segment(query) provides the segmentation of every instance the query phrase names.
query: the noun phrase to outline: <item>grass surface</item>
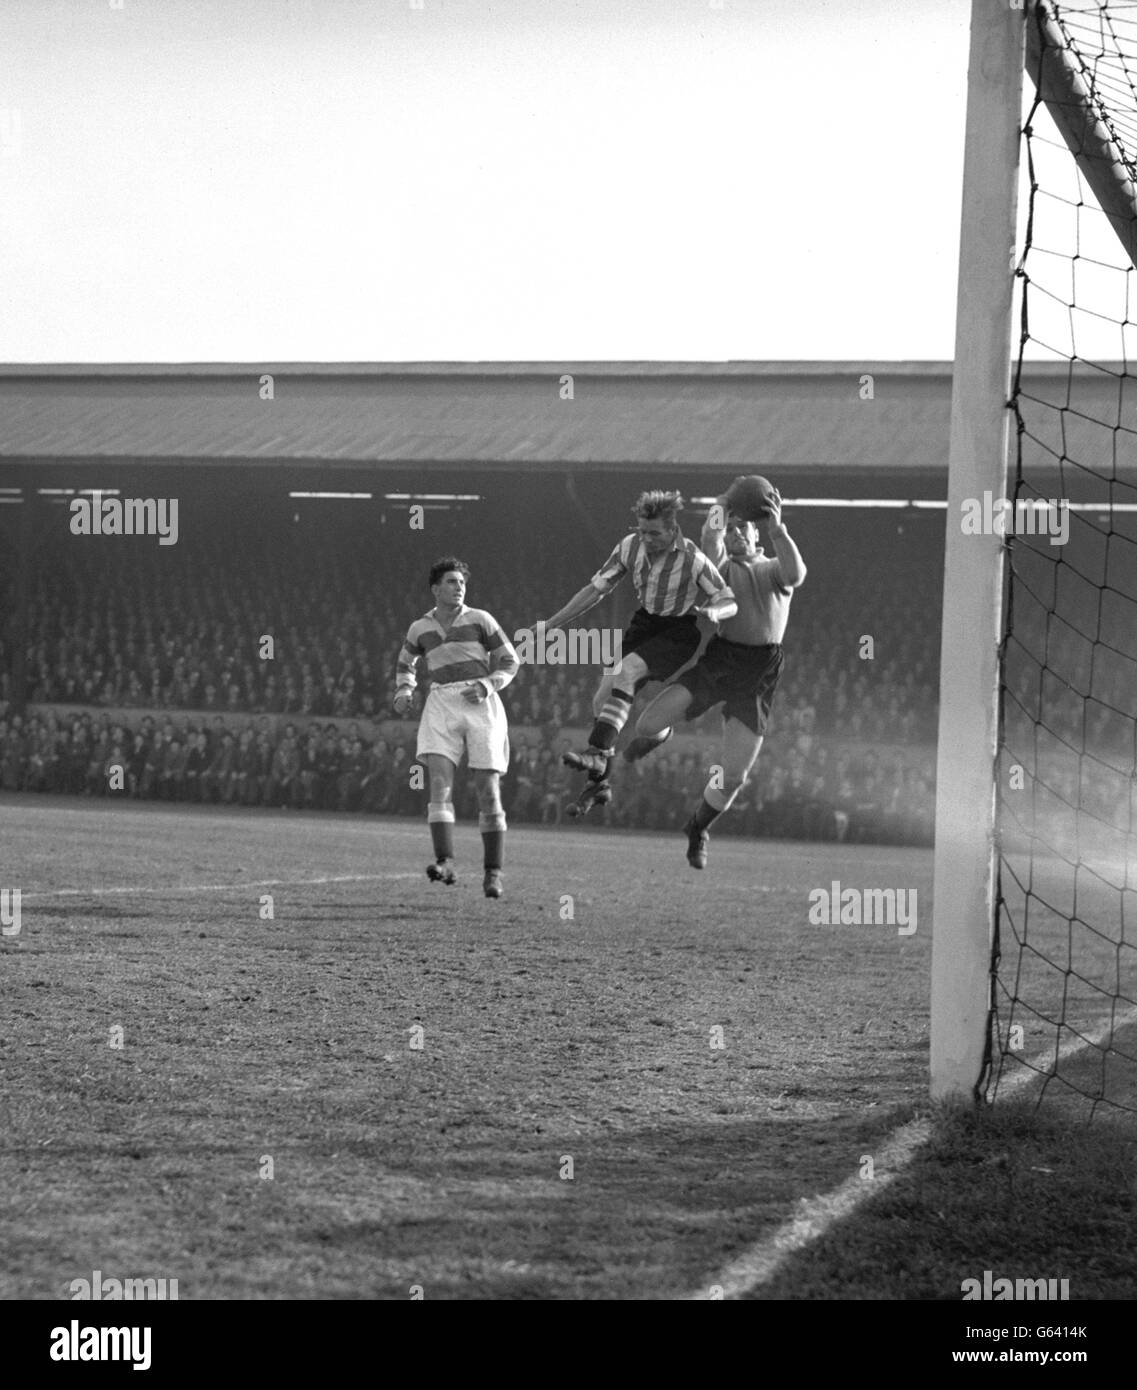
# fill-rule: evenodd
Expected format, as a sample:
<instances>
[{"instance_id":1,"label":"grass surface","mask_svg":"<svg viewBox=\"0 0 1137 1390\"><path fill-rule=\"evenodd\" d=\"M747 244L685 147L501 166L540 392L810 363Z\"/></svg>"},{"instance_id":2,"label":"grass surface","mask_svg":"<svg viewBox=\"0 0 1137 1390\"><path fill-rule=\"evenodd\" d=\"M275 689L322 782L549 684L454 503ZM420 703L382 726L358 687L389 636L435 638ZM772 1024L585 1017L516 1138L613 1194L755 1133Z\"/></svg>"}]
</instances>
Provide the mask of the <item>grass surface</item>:
<instances>
[{"instance_id":1,"label":"grass surface","mask_svg":"<svg viewBox=\"0 0 1137 1390\"><path fill-rule=\"evenodd\" d=\"M707 1288L717 1272L793 1219L802 1202L841 1187L926 1105L931 856L927 851L715 840L705 874L687 869L682 838L575 830L510 830L505 899L482 898L477 832L458 828L463 880L452 890L425 882L428 835L420 822L116 805L20 797L0 801L1 885L23 890L22 931L0 941L4 1017L0 1111L0 1297L60 1298L75 1278L177 1277L180 1298L406 1298L415 1284L430 1298L681 1298ZM1133 1235L1132 1146L1121 1128L1052 1132L1007 1110L1009 1119L933 1116L932 1138L909 1169L780 1265L752 1296L808 1298L958 1298L961 1279L984 1273L1070 1277L1073 1297L1131 1296ZM837 879L845 886L917 888L920 929L809 925L809 891ZM261 920L263 894L272 894L273 920Z\"/></svg>"}]
</instances>

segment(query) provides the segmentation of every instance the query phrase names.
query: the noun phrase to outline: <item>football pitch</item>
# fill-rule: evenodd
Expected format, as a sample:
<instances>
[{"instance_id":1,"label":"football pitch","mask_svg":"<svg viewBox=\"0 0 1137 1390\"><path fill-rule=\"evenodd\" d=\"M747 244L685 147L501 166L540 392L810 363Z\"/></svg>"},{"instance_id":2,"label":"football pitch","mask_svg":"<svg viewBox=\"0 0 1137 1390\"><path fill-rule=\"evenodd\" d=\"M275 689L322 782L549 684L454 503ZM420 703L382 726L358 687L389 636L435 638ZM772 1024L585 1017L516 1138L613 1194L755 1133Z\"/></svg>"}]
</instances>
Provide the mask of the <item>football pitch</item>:
<instances>
[{"instance_id":1,"label":"football pitch","mask_svg":"<svg viewBox=\"0 0 1137 1390\"><path fill-rule=\"evenodd\" d=\"M1 938L4 1085L0 1100L0 1298L67 1298L74 1279L177 1278L179 1298L673 1299L717 1296L730 1269L727 1297L958 1299L960 1281L1012 1256L1035 1269L1065 1220L1086 1248L1072 1297L1133 1296L1132 1260L1102 1266L1103 1252L1133 1248L1132 1150L1048 1132L939 1120L927 1104L931 851L713 838L707 872L687 868L683 837L573 829L510 829L503 900L483 898L477 829L458 826L459 885L428 884L426 822L15 797L0 800L1 884L22 891L20 931ZM847 886L917 890L918 927L810 924L810 891ZM1066 1154L1081 1198L1062 1218L1054 1212ZM895 1134L930 1125L931 1143L897 1161ZM1008 1152L1019 1181L1014 1214L1002 1209ZM807 1203L809 1239L785 1240ZM869 1195L854 1207L838 1196L861 1186Z\"/></svg>"}]
</instances>

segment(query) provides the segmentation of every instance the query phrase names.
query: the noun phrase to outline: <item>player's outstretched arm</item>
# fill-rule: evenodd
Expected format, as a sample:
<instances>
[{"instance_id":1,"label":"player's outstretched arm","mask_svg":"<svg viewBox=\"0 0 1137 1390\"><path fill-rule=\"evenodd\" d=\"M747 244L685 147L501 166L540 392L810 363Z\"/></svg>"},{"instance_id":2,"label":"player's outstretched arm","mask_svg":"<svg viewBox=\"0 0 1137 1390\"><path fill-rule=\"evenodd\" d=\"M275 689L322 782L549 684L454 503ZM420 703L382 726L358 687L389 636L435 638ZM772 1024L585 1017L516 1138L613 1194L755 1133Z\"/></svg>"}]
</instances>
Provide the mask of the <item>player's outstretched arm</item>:
<instances>
[{"instance_id":1,"label":"player's outstretched arm","mask_svg":"<svg viewBox=\"0 0 1137 1390\"><path fill-rule=\"evenodd\" d=\"M777 557L780 581L788 588L798 587L804 580L808 571L798 548L786 528L781 516L781 496L775 491L774 500L769 507L769 534Z\"/></svg>"},{"instance_id":2,"label":"player's outstretched arm","mask_svg":"<svg viewBox=\"0 0 1137 1390\"><path fill-rule=\"evenodd\" d=\"M577 592L569 602L543 624L548 629L561 628L599 603L620 581L628 571L628 557L633 538L630 534L615 547L604 564L583 588Z\"/></svg>"},{"instance_id":3,"label":"player's outstretched arm","mask_svg":"<svg viewBox=\"0 0 1137 1390\"><path fill-rule=\"evenodd\" d=\"M587 612L604 598L605 594L597 590L591 582L574 595L572 599L544 623L546 629L560 628Z\"/></svg>"}]
</instances>

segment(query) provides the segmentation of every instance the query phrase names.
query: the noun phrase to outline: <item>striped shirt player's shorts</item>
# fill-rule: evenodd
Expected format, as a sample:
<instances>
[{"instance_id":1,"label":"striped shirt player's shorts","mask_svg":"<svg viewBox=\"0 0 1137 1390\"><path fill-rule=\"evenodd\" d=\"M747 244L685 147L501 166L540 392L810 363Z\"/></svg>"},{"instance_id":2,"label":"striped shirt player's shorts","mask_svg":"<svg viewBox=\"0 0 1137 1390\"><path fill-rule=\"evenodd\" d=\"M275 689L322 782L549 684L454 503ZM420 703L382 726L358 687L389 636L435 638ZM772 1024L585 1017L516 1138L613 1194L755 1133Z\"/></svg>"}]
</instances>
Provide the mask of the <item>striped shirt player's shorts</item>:
<instances>
[{"instance_id":1,"label":"striped shirt player's shorts","mask_svg":"<svg viewBox=\"0 0 1137 1390\"><path fill-rule=\"evenodd\" d=\"M651 680L665 681L694 657L702 639L694 612L679 616L666 616L654 615L641 608L636 611L622 639L622 654L626 656L636 652L647 666L647 673L638 684Z\"/></svg>"},{"instance_id":2,"label":"striped shirt player's shorts","mask_svg":"<svg viewBox=\"0 0 1137 1390\"><path fill-rule=\"evenodd\" d=\"M442 684L433 684L428 693L419 725L416 754L420 759L426 754L440 754L459 765L464 751L468 754L468 765L472 769L507 773L510 763L507 716L500 697L495 690L482 702L472 704L463 699L463 691L480 682L469 680Z\"/></svg>"},{"instance_id":3,"label":"striped shirt player's shorts","mask_svg":"<svg viewBox=\"0 0 1137 1390\"><path fill-rule=\"evenodd\" d=\"M688 689L693 697L684 717L690 721L721 702L724 717L738 719L760 737L765 734L774 695L783 666L783 649L780 644L760 645L744 645L716 636L709 643L695 666L680 675L675 682Z\"/></svg>"}]
</instances>

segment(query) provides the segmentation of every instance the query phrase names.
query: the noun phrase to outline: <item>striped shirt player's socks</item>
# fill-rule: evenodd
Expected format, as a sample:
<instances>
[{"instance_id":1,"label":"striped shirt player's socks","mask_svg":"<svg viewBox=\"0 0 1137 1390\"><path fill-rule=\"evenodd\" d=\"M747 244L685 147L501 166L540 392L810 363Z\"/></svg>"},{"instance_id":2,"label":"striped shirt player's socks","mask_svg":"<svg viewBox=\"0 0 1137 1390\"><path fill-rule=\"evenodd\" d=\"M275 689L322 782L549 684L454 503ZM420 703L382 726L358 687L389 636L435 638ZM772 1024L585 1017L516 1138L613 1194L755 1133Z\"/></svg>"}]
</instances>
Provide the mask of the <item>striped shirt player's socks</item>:
<instances>
[{"instance_id":1,"label":"striped shirt player's socks","mask_svg":"<svg viewBox=\"0 0 1137 1390\"><path fill-rule=\"evenodd\" d=\"M455 815L452 802L436 803L428 803L428 821L436 860L452 859L454 855L453 842L453 830Z\"/></svg>"},{"instance_id":2,"label":"striped shirt player's socks","mask_svg":"<svg viewBox=\"0 0 1137 1390\"><path fill-rule=\"evenodd\" d=\"M589 740L589 747L595 750L611 754L631 712L633 698L614 690L609 695L595 720Z\"/></svg>"},{"instance_id":3,"label":"striped shirt player's socks","mask_svg":"<svg viewBox=\"0 0 1137 1390\"><path fill-rule=\"evenodd\" d=\"M506 828L506 818L503 811L492 813L479 813L479 826L482 836L484 848L484 870L499 869L503 868L504 839Z\"/></svg>"}]
</instances>

